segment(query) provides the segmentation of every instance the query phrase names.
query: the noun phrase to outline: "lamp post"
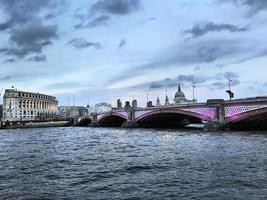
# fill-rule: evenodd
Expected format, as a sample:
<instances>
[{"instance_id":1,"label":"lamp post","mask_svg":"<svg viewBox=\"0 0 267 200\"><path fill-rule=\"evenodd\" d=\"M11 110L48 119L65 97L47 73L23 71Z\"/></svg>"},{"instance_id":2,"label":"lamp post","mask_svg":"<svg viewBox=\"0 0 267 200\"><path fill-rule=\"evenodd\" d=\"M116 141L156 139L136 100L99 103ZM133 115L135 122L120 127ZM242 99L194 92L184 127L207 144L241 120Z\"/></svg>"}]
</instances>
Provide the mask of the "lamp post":
<instances>
[{"instance_id":1,"label":"lamp post","mask_svg":"<svg viewBox=\"0 0 267 200\"><path fill-rule=\"evenodd\" d=\"M233 97L234 99L234 94L231 90L231 83L232 81L229 77L228 79L228 83L229 89L226 91L229 95L230 100L232 100Z\"/></svg>"}]
</instances>

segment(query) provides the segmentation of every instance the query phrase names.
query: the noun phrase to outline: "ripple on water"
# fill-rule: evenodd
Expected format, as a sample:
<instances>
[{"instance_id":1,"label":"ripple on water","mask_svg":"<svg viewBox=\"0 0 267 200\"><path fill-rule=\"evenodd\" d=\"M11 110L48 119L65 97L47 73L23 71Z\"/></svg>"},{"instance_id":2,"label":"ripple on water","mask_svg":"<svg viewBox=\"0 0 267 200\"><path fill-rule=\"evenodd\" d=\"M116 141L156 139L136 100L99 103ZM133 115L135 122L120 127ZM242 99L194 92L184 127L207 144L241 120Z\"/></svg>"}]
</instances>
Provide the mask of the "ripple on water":
<instances>
[{"instance_id":1,"label":"ripple on water","mask_svg":"<svg viewBox=\"0 0 267 200\"><path fill-rule=\"evenodd\" d=\"M199 131L160 130L150 129L135 129L131 130L111 128L80 128L66 127L64 128L8 130L0 130L0 199L126 199L231 199L267 199L267 135L260 132L255 133L249 132L206 133Z\"/></svg>"}]
</instances>

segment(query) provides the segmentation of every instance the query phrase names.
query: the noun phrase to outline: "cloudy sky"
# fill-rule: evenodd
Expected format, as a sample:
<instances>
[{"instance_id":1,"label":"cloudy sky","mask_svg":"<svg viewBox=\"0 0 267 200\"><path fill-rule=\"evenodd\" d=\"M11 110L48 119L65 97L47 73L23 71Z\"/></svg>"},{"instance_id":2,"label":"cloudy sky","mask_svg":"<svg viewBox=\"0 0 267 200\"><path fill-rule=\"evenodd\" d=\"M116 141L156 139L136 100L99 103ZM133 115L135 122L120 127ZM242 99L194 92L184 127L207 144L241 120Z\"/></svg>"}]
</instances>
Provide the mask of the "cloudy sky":
<instances>
[{"instance_id":1,"label":"cloudy sky","mask_svg":"<svg viewBox=\"0 0 267 200\"><path fill-rule=\"evenodd\" d=\"M145 0L0 0L0 89L14 86L20 90L46 93L56 95L61 105L69 103L73 105L73 98L76 105L92 104L105 101L115 104L116 99L129 100L136 98L142 105L146 100L147 92L150 100L155 101L158 95L163 102L166 89L171 99L177 90L177 83L180 82L187 97L192 99L192 85L196 86L195 94L199 101L204 101L209 98L227 98L227 78L231 79L236 98L267 95L267 0L159 0L155 1Z\"/></svg>"}]
</instances>

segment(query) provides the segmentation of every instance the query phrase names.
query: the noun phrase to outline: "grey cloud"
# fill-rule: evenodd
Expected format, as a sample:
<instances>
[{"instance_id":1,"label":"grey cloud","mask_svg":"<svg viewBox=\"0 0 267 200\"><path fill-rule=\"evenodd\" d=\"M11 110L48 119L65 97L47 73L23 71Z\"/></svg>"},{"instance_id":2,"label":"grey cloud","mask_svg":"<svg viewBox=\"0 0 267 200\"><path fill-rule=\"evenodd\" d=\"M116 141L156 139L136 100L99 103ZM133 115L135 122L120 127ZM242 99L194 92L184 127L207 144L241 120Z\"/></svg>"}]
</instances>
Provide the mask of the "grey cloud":
<instances>
[{"instance_id":1,"label":"grey cloud","mask_svg":"<svg viewBox=\"0 0 267 200\"><path fill-rule=\"evenodd\" d=\"M0 24L0 31L5 30L9 37L8 46L0 48L0 52L8 55L12 55L21 58L31 54L42 53L44 47L52 44L53 39L58 39L57 26L52 24L48 25L43 23L43 19L40 14L42 11L47 10L51 11L58 5L62 4L63 0L38 0L40 1L32 0L21 1L13 0L0 0L0 5L3 9L4 13L7 17L7 20L3 23Z\"/></svg>"},{"instance_id":2,"label":"grey cloud","mask_svg":"<svg viewBox=\"0 0 267 200\"><path fill-rule=\"evenodd\" d=\"M78 49L81 49L91 47L95 47L93 48L98 49L102 48L101 44L99 43L92 42L88 42L88 41L82 38L75 38L71 40L68 43L68 45L70 45Z\"/></svg>"},{"instance_id":3,"label":"grey cloud","mask_svg":"<svg viewBox=\"0 0 267 200\"><path fill-rule=\"evenodd\" d=\"M248 47L244 47L241 42L242 41L237 40L221 39L211 39L213 40L197 41L193 41L189 43L185 43L182 45L169 49L169 51L162 53L160 57L158 56L153 60L145 64L133 67L124 72L120 75L110 80L110 83L114 83L123 80L139 75L143 73L150 73L145 71L167 68L171 66L184 67L187 65L209 63L211 63L218 60L218 59L235 58L237 57L239 53L246 52L248 51Z\"/></svg>"},{"instance_id":4,"label":"grey cloud","mask_svg":"<svg viewBox=\"0 0 267 200\"><path fill-rule=\"evenodd\" d=\"M43 62L47 60L46 56L44 55L35 55L37 56L33 56L27 59L27 61L38 62Z\"/></svg>"},{"instance_id":5,"label":"grey cloud","mask_svg":"<svg viewBox=\"0 0 267 200\"><path fill-rule=\"evenodd\" d=\"M88 23L86 27L96 27L103 26L107 25L110 19L110 17L106 15L102 15L102 16L97 17Z\"/></svg>"},{"instance_id":6,"label":"grey cloud","mask_svg":"<svg viewBox=\"0 0 267 200\"><path fill-rule=\"evenodd\" d=\"M249 9L249 14L252 16L257 13L264 10L266 11L267 9L267 1L265 0L226 0L224 1L223 2L223 3L228 2L232 2L236 4L237 6L244 5L242 6L247 6ZM223 1L217 1L221 3Z\"/></svg>"},{"instance_id":7,"label":"grey cloud","mask_svg":"<svg viewBox=\"0 0 267 200\"><path fill-rule=\"evenodd\" d=\"M50 4L50 0L46 1L40 0L42 1L30 0L25 1L9 0L2 0L0 3L4 9L4 10L8 17L9 18L6 23L10 25L8 26L11 27L15 25L27 23L28 22L35 18L41 9L48 6Z\"/></svg>"},{"instance_id":8,"label":"grey cloud","mask_svg":"<svg viewBox=\"0 0 267 200\"><path fill-rule=\"evenodd\" d=\"M203 46L203 47L198 49L198 55L202 58L208 63L214 61L218 58L219 58L219 56L223 54L222 50L221 48L216 46L212 47Z\"/></svg>"},{"instance_id":9,"label":"grey cloud","mask_svg":"<svg viewBox=\"0 0 267 200\"><path fill-rule=\"evenodd\" d=\"M0 31L6 30L11 27L10 26L10 25L7 21L6 23L0 23Z\"/></svg>"},{"instance_id":10,"label":"grey cloud","mask_svg":"<svg viewBox=\"0 0 267 200\"><path fill-rule=\"evenodd\" d=\"M124 16L132 13L135 12L140 9L140 0L99 0L91 6L86 14L82 14L78 13L75 14L75 17L78 21L78 23L73 27L77 29L89 28L93 28L108 25L112 15L117 15Z\"/></svg>"},{"instance_id":11,"label":"grey cloud","mask_svg":"<svg viewBox=\"0 0 267 200\"><path fill-rule=\"evenodd\" d=\"M197 65L194 69L194 71L196 71L200 70L200 67L198 66Z\"/></svg>"},{"instance_id":12,"label":"grey cloud","mask_svg":"<svg viewBox=\"0 0 267 200\"><path fill-rule=\"evenodd\" d=\"M84 17L78 16L78 18L80 22L73 27L76 29L92 28L101 27L99 26L104 26L108 25L109 20L110 22L110 17L106 15L103 15L99 16L93 19L90 19L90 20L86 18L87 19L82 18Z\"/></svg>"},{"instance_id":13,"label":"grey cloud","mask_svg":"<svg viewBox=\"0 0 267 200\"><path fill-rule=\"evenodd\" d=\"M217 82L213 82L209 87L210 90L217 90L224 89L228 89L228 82L226 81L215 81ZM232 79L231 86L236 86L240 84L240 80L236 79L234 79L233 81Z\"/></svg>"},{"instance_id":14,"label":"grey cloud","mask_svg":"<svg viewBox=\"0 0 267 200\"><path fill-rule=\"evenodd\" d=\"M35 77L47 76L48 75L42 72L38 73L15 73L9 74L2 76L0 76L0 82L11 81L19 81L24 82L28 80L30 79L28 78L33 79Z\"/></svg>"},{"instance_id":15,"label":"grey cloud","mask_svg":"<svg viewBox=\"0 0 267 200\"><path fill-rule=\"evenodd\" d=\"M15 61L15 59L14 59L10 58L12 59L7 59L2 62L4 63L14 63Z\"/></svg>"},{"instance_id":16,"label":"grey cloud","mask_svg":"<svg viewBox=\"0 0 267 200\"><path fill-rule=\"evenodd\" d=\"M52 14L49 14L45 16L45 20L46 18L47 20L55 18L56 16Z\"/></svg>"},{"instance_id":17,"label":"grey cloud","mask_svg":"<svg viewBox=\"0 0 267 200\"><path fill-rule=\"evenodd\" d=\"M206 81L206 78L202 77L197 77L194 75L179 75L177 78L177 79L180 83L187 82L193 84L197 84L202 83Z\"/></svg>"},{"instance_id":18,"label":"grey cloud","mask_svg":"<svg viewBox=\"0 0 267 200\"><path fill-rule=\"evenodd\" d=\"M127 43L128 42L124 39L122 39L119 44L118 47L120 48L124 47Z\"/></svg>"},{"instance_id":19,"label":"grey cloud","mask_svg":"<svg viewBox=\"0 0 267 200\"><path fill-rule=\"evenodd\" d=\"M209 87L210 90L222 89L227 87L227 83L226 82L216 81L218 82L213 82Z\"/></svg>"},{"instance_id":20,"label":"grey cloud","mask_svg":"<svg viewBox=\"0 0 267 200\"><path fill-rule=\"evenodd\" d=\"M167 78L163 80L155 81L149 84L149 86L151 89L166 88L176 87L178 85L178 81L181 84L190 84L190 85L194 84L198 84L203 83L207 81L208 77L198 77L194 75L181 75L177 76L177 79L173 79Z\"/></svg>"},{"instance_id":21,"label":"grey cloud","mask_svg":"<svg viewBox=\"0 0 267 200\"><path fill-rule=\"evenodd\" d=\"M226 79L224 80L229 79L235 79L239 78L239 75L237 73L231 72L227 72L223 73L219 73L216 75L216 79L219 80L221 80Z\"/></svg>"},{"instance_id":22,"label":"grey cloud","mask_svg":"<svg viewBox=\"0 0 267 200\"><path fill-rule=\"evenodd\" d=\"M149 87L152 89L163 88L164 86L164 84L160 82L152 82Z\"/></svg>"},{"instance_id":23,"label":"grey cloud","mask_svg":"<svg viewBox=\"0 0 267 200\"><path fill-rule=\"evenodd\" d=\"M97 12L103 13L119 15L126 15L138 10L140 7L140 0L100 0L91 6L91 12L94 13L99 13Z\"/></svg>"},{"instance_id":24,"label":"grey cloud","mask_svg":"<svg viewBox=\"0 0 267 200\"><path fill-rule=\"evenodd\" d=\"M48 45L52 44L52 39L56 39L57 37L57 27L55 26L47 26L41 25L36 22L23 27L13 29L10 36L9 41L10 47L4 48L0 48L0 52L7 54L5 55L9 55L16 56L22 58L26 56L27 55L35 53L41 53L44 47L48 46Z\"/></svg>"},{"instance_id":25,"label":"grey cloud","mask_svg":"<svg viewBox=\"0 0 267 200\"><path fill-rule=\"evenodd\" d=\"M225 58L229 56L234 56L240 51L245 50L241 45L238 40L227 40L221 39L223 40L210 40L198 42L197 43L185 44L180 47L174 48L169 51L167 55L163 54L162 59L146 64L134 69L135 70L141 69L140 70L160 68L175 64L181 65L194 64L205 63L209 63L214 61L218 59Z\"/></svg>"},{"instance_id":26,"label":"grey cloud","mask_svg":"<svg viewBox=\"0 0 267 200\"><path fill-rule=\"evenodd\" d=\"M197 38L202 36L210 32L219 32L223 31L234 32L243 32L248 30L248 27L240 27L230 24L215 24L211 22L206 22L208 23L204 23L195 25L190 29L184 31L185 34L190 34L193 38Z\"/></svg>"}]
</instances>

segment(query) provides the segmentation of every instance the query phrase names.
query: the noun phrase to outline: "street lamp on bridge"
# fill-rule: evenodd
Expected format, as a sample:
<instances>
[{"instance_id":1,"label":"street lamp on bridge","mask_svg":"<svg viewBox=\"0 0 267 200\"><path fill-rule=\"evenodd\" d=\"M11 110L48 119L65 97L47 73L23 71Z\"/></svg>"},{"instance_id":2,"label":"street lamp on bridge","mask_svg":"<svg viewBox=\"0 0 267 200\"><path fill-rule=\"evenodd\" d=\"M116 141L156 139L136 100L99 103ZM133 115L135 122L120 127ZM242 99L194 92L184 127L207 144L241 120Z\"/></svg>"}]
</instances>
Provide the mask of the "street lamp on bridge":
<instances>
[{"instance_id":1,"label":"street lamp on bridge","mask_svg":"<svg viewBox=\"0 0 267 200\"><path fill-rule=\"evenodd\" d=\"M229 89L226 91L229 95L230 100L232 100L233 97L234 99L234 94L231 90L231 83L232 81L229 77L228 79L228 83Z\"/></svg>"}]
</instances>

